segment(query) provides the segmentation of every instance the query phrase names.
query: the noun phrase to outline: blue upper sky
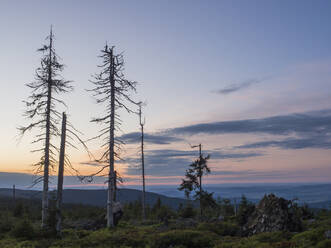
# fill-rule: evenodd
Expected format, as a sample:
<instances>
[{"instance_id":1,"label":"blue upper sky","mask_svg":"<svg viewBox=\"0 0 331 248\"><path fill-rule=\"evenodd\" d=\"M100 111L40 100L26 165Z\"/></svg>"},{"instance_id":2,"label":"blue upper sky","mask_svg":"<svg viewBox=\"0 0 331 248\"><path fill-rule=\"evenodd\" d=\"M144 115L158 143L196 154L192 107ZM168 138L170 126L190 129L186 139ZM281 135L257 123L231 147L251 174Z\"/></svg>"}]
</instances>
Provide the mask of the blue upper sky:
<instances>
[{"instance_id":1,"label":"blue upper sky","mask_svg":"<svg viewBox=\"0 0 331 248\"><path fill-rule=\"evenodd\" d=\"M216 175L210 179L211 183L240 180L253 181L328 181L331 173L328 129L323 121L331 108L331 28L331 0L298 1L272 0L199 1L195 0L169 1L64 1L7 1L0 2L0 29L1 35L0 78L3 88L0 94L0 104L3 108L0 129L1 144L0 171L27 172L31 169L28 165L39 156L29 153L31 137L27 137L17 146L16 127L27 122L21 115L24 109L22 102L30 93L24 84L33 80L40 56L36 50L43 44L52 24L56 37L55 46L66 67L62 76L74 81L75 92L63 97L68 104L67 111L73 123L89 137L96 134L98 128L88 121L102 111L85 89L91 88L89 80L100 62L97 56L106 42L115 46L118 52L124 52L127 78L140 82L136 99L146 100L146 129L151 135L157 132L160 140L168 139L170 130L178 130L171 134L169 145L152 142L146 146L150 153L151 179L161 183L178 183L188 161L194 158L194 153L181 156L177 152L189 150L188 143L203 142L206 150L215 155L211 163ZM212 134L208 132L184 134L185 127L207 123L211 124L227 121L234 125L242 120L241 124L250 119L258 119L258 125L275 125L264 120L271 116L276 116L276 129L291 130L283 133L254 131L238 132L227 129ZM137 117L124 115L123 134L137 131ZM84 172L91 169L77 164L87 159L79 151L72 151L73 160ZM137 144L128 144L125 154L133 164L137 151ZM304 113L304 118L297 124L288 129L293 113ZM132 165L124 164L122 170L134 179ZM309 145L298 148L298 143L292 144L296 139ZM303 131L295 126L301 127L303 122L310 129ZM318 139L316 134L322 130L324 139ZM168 172L174 179L161 178ZM322 118L320 123L311 116ZM98 143L91 145L97 151ZM169 172L174 164L177 170ZM308 126L312 119L317 121Z\"/></svg>"}]
</instances>

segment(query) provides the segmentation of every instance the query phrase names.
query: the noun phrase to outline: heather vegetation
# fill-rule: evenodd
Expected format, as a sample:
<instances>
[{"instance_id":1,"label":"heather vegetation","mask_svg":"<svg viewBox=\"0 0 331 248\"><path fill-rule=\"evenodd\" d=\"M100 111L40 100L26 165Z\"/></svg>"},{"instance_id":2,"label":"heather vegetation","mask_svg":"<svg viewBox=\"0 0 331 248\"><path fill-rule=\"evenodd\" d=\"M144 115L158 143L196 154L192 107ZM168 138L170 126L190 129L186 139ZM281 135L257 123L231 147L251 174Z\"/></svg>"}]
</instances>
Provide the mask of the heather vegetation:
<instances>
[{"instance_id":1,"label":"heather vegetation","mask_svg":"<svg viewBox=\"0 0 331 248\"><path fill-rule=\"evenodd\" d=\"M239 247L245 248L284 247L330 247L331 243L330 235L331 225L331 210L311 210L306 207L295 206L296 216L300 217L300 231L289 230L257 233L253 235L247 235L243 230L244 226L252 216L254 211L261 205L256 206L243 197L237 209L226 199L218 199L214 207L205 211L201 218L199 208L192 205L181 206L177 209L173 209L166 206L159 200L152 206L146 205L146 220L142 220L142 202L135 201L124 205L124 214L116 227L110 229L106 227L106 208L83 205L63 204L63 230L61 238L56 237L55 229L42 230L40 226L41 212L39 200L16 199L15 203L9 198L1 198L0 221L0 247L29 247L33 248L42 247L148 247L199 247L203 248L208 247L222 248ZM56 225L52 220L52 213L50 213L49 226Z\"/></svg>"}]
</instances>

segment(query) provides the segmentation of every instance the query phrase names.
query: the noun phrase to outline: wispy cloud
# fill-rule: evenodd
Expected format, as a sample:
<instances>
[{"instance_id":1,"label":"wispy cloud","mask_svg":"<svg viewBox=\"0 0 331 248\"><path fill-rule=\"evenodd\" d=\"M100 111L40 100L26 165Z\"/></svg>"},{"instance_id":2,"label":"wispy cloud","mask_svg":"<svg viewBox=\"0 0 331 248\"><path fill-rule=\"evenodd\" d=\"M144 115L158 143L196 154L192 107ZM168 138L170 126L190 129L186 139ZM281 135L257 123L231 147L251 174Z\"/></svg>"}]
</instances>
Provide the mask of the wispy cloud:
<instances>
[{"instance_id":1,"label":"wispy cloud","mask_svg":"<svg viewBox=\"0 0 331 248\"><path fill-rule=\"evenodd\" d=\"M250 79L245 81L244 81L240 83L234 84L229 85L221 89L214 91L216 93L224 95L230 94L241 90L249 87L254 84L256 84L262 82L263 80L254 79Z\"/></svg>"},{"instance_id":2,"label":"wispy cloud","mask_svg":"<svg viewBox=\"0 0 331 248\"><path fill-rule=\"evenodd\" d=\"M295 149L314 148L331 149L331 108L323 110L275 116L271 117L255 119L249 119L229 121L201 123L168 129L157 133L145 134L147 142L154 144L167 144L181 142L193 135L203 134L207 135L230 134L259 134L280 135L286 137L286 139L278 140L273 140L263 141L245 144L234 147L235 148L258 148L274 146L284 149ZM139 142L139 133L130 133L121 137L128 143L135 143Z\"/></svg>"},{"instance_id":3,"label":"wispy cloud","mask_svg":"<svg viewBox=\"0 0 331 248\"><path fill-rule=\"evenodd\" d=\"M279 140L270 139L266 141L262 141L245 144L234 147L235 148L257 148L276 147L284 149L303 149L308 148L327 149L331 149L331 112L330 108L325 110L321 110L303 113L299 113L258 119L250 119L234 121L216 122L197 124L166 130L171 134L176 135L189 136L197 134L215 135L216 134L229 134L233 133L240 134L265 134L287 136L285 139ZM295 138L289 137L288 136L295 136Z\"/></svg>"},{"instance_id":4,"label":"wispy cloud","mask_svg":"<svg viewBox=\"0 0 331 248\"><path fill-rule=\"evenodd\" d=\"M256 142L250 143L243 145L238 146L235 148L247 148L245 149L257 148L276 147L284 149L303 149L307 148L326 149L331 149L331 138L329 134L328 136L322 135L313 135L313 136L306 138L292 138L281 140L275 140Z\"/></svg>"},{"instance_id":5,"label":"wispy cloud","mask_svg":"<svg viewBox=\"0 0 331 248\"><path fill-rule=\"evenodd\" d=\"M306 134L327 134L331 133L331 109L318 111L295 114L284 115L258 119L250 119L233 121L215 122L196 124L166 130L170 134L188 136L186 135L205 134L220 134L243 133L264 133L274 135L287 135L295 133L303 135Z\"/></svg>"},{"instance_id":6,"label":"wispy cloud","mask_svg":"<svg viewBox=\"0 0 331 248\"><path fill-rule=\"evenodd\" d=\"M146 143L162 145L169 144L175 142L182 141L182 138L172 136L168 136L160 134L154 133L145 133L144 136L144 140ZM137 132L130 132L132 133L125 134L119 137L119 139L129 144L139 143L141 139L141 133Z\"/></svg>"},{"instance_id":7,"label":"wispy cloud","mask_svg":"<svg viewBox=\"0 0 331 248\"><path fill-rule=\"evenodd\" d=\"M275 116L265 118L203 123L195 124L164 130L157 133L150 134L146 134L152 144L170 144L178 142L182 142L189 137L200 134L206 135L231 134L252 134L257 136L261 134L267 134L268 140L249 142L245 144L240 144L226 150L213 148L215 149L204 150L204 154L211 154L211 161L228 159L237 160L244 160L265 155L265 149L269 147L277 147L283 149L303 149L307 148L326 149L331 149L331 109L317 111ZM145 150L145 166L148 176L157 176L170 177L184 174L187 167L198 155L197 150L163 149L153 149ZM245 178L262 178L275 177L275 172L257 173L253 171L233 172L215 170L213 174L231 177L245 175ZM140 156L134 155L126 158L118 163L127 164L125 173L128 177L141 174ZM136 143L139 142L139 133L132 133L126 136L126 142Z\"/></svg>"},{"instance_id":8,"label":"wispy cloud","mask_svg":"<svg viewBox=\"0 0 331 248\"><path fill-rule=\"evenodd\" d=\"M189 151L181 150L166 149L164 150L154 150L146 151L145 156L145 164L148 175L154 175L173 176L184 173L188 166L198 155L198 151L187 150ZM257 152L227 152L216 150L205 150L203 154L209 154L211 157L211 159L243 159L253 157L261 156L264 154ZM126 173L130 175L135 175L140 173L140 159L136 157L130 157L122 162L129 164Z\"/></svg>"}]
</instances>

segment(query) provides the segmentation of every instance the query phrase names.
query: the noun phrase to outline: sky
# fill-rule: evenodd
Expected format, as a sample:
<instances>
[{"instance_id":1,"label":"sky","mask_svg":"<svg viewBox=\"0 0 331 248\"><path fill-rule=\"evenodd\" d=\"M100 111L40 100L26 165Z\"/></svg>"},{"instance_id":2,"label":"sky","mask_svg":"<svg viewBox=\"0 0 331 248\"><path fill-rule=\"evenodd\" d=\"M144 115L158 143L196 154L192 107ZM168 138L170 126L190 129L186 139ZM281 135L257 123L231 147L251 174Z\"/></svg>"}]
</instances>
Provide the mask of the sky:
<instances>
[{"instance_id":1,"label":"sky","mask_svg":"<svg viewBox=\"0 0 331 248\"><path fill-rule=\"evenodd\" d=\"M87 90L91 88L90 76L98 71L100 51L106 43L114 45L117 52L123 52L125 63L125 74L128 79L138 81L137 93L131 97L146 102L144 109L146 138L146 165L147 183L151 185L175 185L180 183L187 167L198 155L198 151L189 145L202 143L203 153L212 155L209 162L212 172L205 180L206 184L242 183L330 182L331 176L331 28L331 2L326 0L305 1L219 0L199 1L195 0L141 1L75 1L71 0L45 1L11 1L1 0L0 5L0 35L1 39L0 74L1 85L0 102L2 116L0 124L0 187L13 183L23 186L31 185L33 169L31 165L41 155L29 152L37 147L30 143L36 133L29 134L20 139L17 127L29 123L23 116L24 103L31 91L24 85L34 80L34 73L40 62L40 55L36 50L43 45L52 24L55 37L55 48L66 66L62 74L65 79L73 81L74 91L61 97L67 104L68 108L59 107L59 111L66 111L70 120L84 135L85 140L97 135L100 127L90 122L91 118L98 116L103 110ZM138 117L121 112L123 121L122 130L116 134L126 142L122 152L124 160L116 163L126 185L140 184L139 139ZM97 169L82 148L67 150L73 165L83 174L89 174ZM100 154L101 142L96 140L88 144L95 155ZM67 187L78 184L67 170ZM104 185L104 178L97 178L93 185Z\"/></svg>"}]
</instances>

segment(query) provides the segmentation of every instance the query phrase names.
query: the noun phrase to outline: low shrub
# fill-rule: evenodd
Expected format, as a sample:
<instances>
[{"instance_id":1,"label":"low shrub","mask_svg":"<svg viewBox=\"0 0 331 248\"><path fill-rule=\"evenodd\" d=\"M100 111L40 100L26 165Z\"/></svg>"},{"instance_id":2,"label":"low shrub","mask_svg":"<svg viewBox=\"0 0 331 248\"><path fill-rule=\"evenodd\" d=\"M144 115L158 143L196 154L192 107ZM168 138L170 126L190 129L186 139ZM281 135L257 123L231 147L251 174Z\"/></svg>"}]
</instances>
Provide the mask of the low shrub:
<instances>
[{"instance_id":1,"label":"low shrub","mask_svg":"<svg viewBox=\"0 0 331 248\"><path fill-rule=\"evenodd\" d=\"M318 243L316 247L317 248L330 248L331 246L331 241L329 238L328 240L324 240Z\"/></svg>"},{"instance_id":2,"label":"low shrub","mask_svg":"<svg viewBox=\"0 0 331 248\"><path fill-rule=\"evenodd\" d=\"M0 233L4 233L8 232L12 229L13 225L13 220L6 214L5 216L1 216L0 219Z\"/></svg>"},{"instance_id":3,"label":"low shrub","mask_svg":"<svg viewBox=\"0 0 331 248\"><path fill-rule=\"evenodd\" d=\"M324 232L325 230L322 228L316 228L318 229L314 229L302 232L303 233L299 233L293 236L291 240L295 242L300 247L314 247L321 241L323 241L324 237L323 238Z\"/></svg>"},{"instance_id":4,"label":"low shrub","mask_svg":"<svg viewBox=\"0 0 331 248\"><path fill-rule=\"evenodd\" d=\"M174 230L159 234L155 236L151 243L151 248L164 248L173 247L200 248L204 248L213 247L215 242L219 238L214 233L189 230Z\"/></svg>"},{"instance_id":5,"label":"low shrub","mask_svg":"<svg viewBox=\"0 0 331 248\"><path fill-rule=\"evenodd\" d=\"M180 217L185 218L194 218L196 216L196 212L192 205L186 205L184 208L180 209L179 214Z\"/></svg>"},{"instance_id":6,"label":"low shrub","mask_svg":"<svg viewBox=\"0 0 331 248\"><path fill-rule=\"evenodd\" d=\"M223 236L234 236L239 235L240 230L239 226L233 223L224 222L221 222L217 223L202 223L198 225L198 230L207 231L209 231L217 234Z\"/></svg>"},{"instance_id":7,"label":"low shrub","mask_svg":"<svg viewBox=\"0 0 331 248\"><path fill-rule=\"evenodd\" d=\"M81 247L107 247L112 248L112 247L116 248L121 247L134 247L141 248L145 247L146 240L145 239L145 233L136 228L132 228L128 229L104 229L92 232L87 236L80 240Z\"/></svg>"},{"instance_id":8,"label":"low shrub","mask_svg":"<svg viewBox=\"0 0 331 248\"><path fill-rule=\"evenodd\" d=\"M286 241L290 240L293 235L292 234L288 232L283 232L280 231L276 232L270 232L262 233L252 236L251 239L256 240L262 243L274 243Z\"/></svg>"},{"instance_id":9,"label":"low shrub","mask_svg":"<svg viewBox=\"0 0 331 248\"><path fill-rule=\"evenodd\" d=\"M25 218L25 219L18 221L14 226L11 232L13 236L17 238L30 239L34 238L36 233L32 225L29 220Z\"/></svg>"}]
</instances>

